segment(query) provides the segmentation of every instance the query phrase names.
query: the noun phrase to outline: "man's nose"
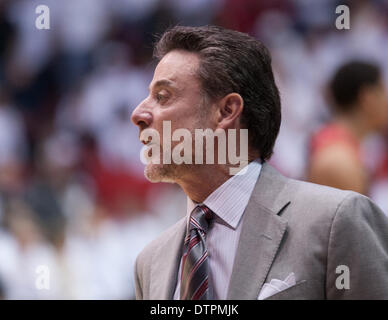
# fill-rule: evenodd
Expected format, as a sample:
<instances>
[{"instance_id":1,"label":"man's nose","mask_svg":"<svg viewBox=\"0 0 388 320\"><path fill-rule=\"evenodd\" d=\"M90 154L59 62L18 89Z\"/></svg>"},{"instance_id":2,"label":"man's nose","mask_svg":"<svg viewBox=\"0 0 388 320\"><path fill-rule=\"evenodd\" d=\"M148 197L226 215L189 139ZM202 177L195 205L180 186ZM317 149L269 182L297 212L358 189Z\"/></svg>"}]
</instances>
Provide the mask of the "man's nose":
<instances>
[{"instance_id":1,"label":"man's nose","mask_svg":"<svg viewBox=\"0 0 388 320\"><path fill-rule=\"evenodd\" d=\"M138 105L132 113L131 117L131 121L141 129L141 130L146 128L150 126L152 122L152 114L149 109L148 111L145 107L143 101L142 103Z\"/></svg>"}]
</instances>

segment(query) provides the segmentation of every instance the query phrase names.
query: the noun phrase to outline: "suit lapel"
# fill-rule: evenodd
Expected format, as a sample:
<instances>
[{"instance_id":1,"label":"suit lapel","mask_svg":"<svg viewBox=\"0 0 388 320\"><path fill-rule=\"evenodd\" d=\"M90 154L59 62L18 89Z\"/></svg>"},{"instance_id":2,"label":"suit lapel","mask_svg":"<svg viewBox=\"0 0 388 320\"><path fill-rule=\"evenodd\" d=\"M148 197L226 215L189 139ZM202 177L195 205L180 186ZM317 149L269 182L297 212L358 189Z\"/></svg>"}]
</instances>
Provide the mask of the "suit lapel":
<instances>
[{"instance_id":1,"label":"suit lapel","mask_svg":"<svg viewBox=\"0 0 388 320\"><path fill-rule=\"evenodd\" d=\"M186 231L187 216L186 218L181 219L171 235L166 242L161 243L159 250L156 251L153 259L151 277L150 299L163 300L168 300L173 299L173 297L177 283L177 278L180 261L182 253L182 248Z\"/></svg>"},{"instance_id":2,"label":"suit lapel","mask_svg":"<svg viewBox=\"0 0 388 320\"><path fill-rule=\"evenodd\" d=\"M230 281L227 299L256 299L271 267L287 227L287 222L277 215L289 202L285 191L286 183L286 178L282 176L269 166L268 164L264 163L258 180L248 204L243 217L241 234L235 259L232 274Z\"/></svg>"}]
</instances>

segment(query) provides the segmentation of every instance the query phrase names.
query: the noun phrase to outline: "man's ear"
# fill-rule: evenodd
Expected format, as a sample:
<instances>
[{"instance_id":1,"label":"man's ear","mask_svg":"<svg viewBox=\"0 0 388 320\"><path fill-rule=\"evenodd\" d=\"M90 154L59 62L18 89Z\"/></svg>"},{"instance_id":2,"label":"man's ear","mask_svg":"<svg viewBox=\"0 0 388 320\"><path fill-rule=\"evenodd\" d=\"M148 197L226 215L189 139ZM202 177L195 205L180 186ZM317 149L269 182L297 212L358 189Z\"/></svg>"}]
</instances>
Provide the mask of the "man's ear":
<instances>
[{"instance_id":1,"label":"man's ear","mask_svg":"<svg viewBox=\"0 0 388 320\"><path fill-rule=\"evenodd\" d=\"M218 115L217 120L218 124L217 127L222 129L235 128L240 128L240 119L243 109L243 100L241 96L237 93L230 93L224 97L217 103L217 107Z\"/></svg>"}]
</instances>

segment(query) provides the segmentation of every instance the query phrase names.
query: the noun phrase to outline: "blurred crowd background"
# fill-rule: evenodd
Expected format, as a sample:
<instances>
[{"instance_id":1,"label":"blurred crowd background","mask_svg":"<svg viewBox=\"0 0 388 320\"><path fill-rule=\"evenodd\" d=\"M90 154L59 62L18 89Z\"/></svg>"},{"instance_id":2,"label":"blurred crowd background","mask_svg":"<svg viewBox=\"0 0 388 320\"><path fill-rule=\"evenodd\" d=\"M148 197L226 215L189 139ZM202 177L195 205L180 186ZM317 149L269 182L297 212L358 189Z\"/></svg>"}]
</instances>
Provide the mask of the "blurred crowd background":
<instances>
[{"instance_id":1,"label":"blurred crowd background","mask_svg":"<svg viewBox=\"0 0 388 320\"><path fill-rule=\"evenodd\" d=\"M215 24L249 33L264 42L271 50L276 78L282 96L283 122L271 163L288 177L305 179L310 136L331 117L324 93L328 80L339 65L353 58L360 58L378 63L388 84L388 1L282 0L144 0L0 0L0 297L6 299L132 299L134 295L133 266L136 256L147 243L186 213L186 197L176 185L150 184L144 179L137 128L130 122L131 112L147 94L155 63L152 59L152 45L157 35L170 26ZM388 214L388 187L387 134L381 133L368 136L363 143L364 160L372 178L369 195ZM351 30L336 30L335 25L335 7L340 4L350 5ZM45 3L50 9L50 30L38 30L35 26L35 7ZM37 289L38 266L47 266L50 271L50 289Z\"/></svg>"}]
</instances>

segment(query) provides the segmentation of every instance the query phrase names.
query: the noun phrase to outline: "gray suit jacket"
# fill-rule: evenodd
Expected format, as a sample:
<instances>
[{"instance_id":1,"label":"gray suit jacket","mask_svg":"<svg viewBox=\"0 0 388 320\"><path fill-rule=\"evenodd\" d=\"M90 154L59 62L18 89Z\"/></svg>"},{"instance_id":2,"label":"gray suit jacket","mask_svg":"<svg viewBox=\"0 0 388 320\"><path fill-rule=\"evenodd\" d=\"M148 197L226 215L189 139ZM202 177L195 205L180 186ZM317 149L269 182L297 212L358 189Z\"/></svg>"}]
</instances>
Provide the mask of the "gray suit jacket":
<instances>
[{"instance_id":1,"label":"gray suit jacket","mask_svg":"<svg viewBox=\"0 0 388 320\"><path fill-rule=\"evenodd\" d=\"M267 299L388 299L388 219L369 198L354 192L341 190L286 178L265 162L242 219L242 229L227 295L228 299L256 299L264 283L274 279L284 280L292 271L296 274L296 285ZM182 219L146 247L137 258L135 270L136 299L172 299L176 285L177 274L182 251L183 239L185 235L186 218ZM338 289L336 285L344 273L336 273L337 267L345 264L349 269L350 289Z\"/></svg>"}]
</instances>

